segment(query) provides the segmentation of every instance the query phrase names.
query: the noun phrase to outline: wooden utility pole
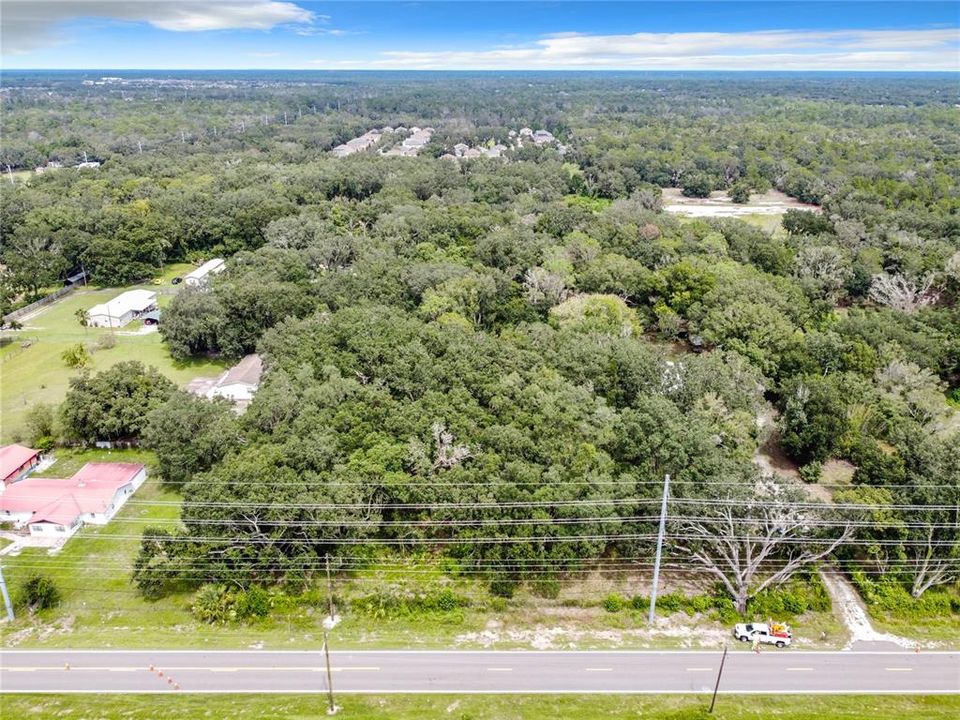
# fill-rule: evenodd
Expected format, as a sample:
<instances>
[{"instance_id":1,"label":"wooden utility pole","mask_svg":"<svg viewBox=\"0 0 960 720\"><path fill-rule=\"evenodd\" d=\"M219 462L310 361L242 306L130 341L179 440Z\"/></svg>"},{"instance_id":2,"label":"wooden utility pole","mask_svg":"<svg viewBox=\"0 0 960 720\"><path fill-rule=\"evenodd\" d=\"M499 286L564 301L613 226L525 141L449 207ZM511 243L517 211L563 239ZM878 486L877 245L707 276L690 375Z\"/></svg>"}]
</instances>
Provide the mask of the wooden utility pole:
<instances>
[{"instance_id":1,"label":"wooden utility pole","mask_svg":"<svg viewBox=\"0 0 960 720\"><path fill-rule=\"evenodd\" d=\"M667 474L664 479L664 483L658 537L657 543L653 579L650 597L650 602L648 622L652 624L654 620L657 596L662 549L664 539L670 476Z\"/></svg>"},{"instance_id":2,"label":"wooden utility pole","mask_svg":"<svg viewBox=\"0 0 960 720\"><path fill-rule=\"evenodd\" d=\"M726 656L727 656L728 648L727 644L725 643L720 665L708 713L712 714L713 712L723 670Z\"/></svg>"},{"instance_id":3,"label":"wooden utility pole","mask_svg":"<svg viewBox=\"0 0 960 720\"><path fill-rule=\"evenodd\" d=\"M332 584L329 553L325 555L325 565L327 582L328 596L328 613L332 622L335 615L335 611L333 597L333 589Z\"/></svg>"},{"instance_id":4,"label":"wooden utility pole","mask_svg":"<svg viewBox=\"0 0 960 720\"><path fill-rule=\"evenodd\" d=\"M324 642L323 643L325 658L327 679L328 701L328 715L333 715L337 713L337 708L335 704L332 683L332 674L330 662L329 650L328 633L326 628L323 633Z\"/></svg>"}]
</instances>

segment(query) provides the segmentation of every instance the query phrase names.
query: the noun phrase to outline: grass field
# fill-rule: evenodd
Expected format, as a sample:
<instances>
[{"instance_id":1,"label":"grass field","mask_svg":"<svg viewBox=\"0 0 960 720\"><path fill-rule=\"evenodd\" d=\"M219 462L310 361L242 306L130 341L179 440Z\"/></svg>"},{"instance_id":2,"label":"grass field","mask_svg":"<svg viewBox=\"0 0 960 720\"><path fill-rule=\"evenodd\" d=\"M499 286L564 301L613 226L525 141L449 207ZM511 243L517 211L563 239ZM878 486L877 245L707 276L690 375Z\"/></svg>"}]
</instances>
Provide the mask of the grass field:
<instances>
[{"instance_id":1,"label":"grass field","mask_svg":"<svg viewBox=\"0 0 960 720\"><path fill-rule=\"evenodd\" d=\"M635 718L670 720L755 720L762 717L789 720L857 719L894 720L913 718L927 720L952 719L960 715L960 696L754 696L744 697L719 695L714 714L708 714L709 698L685 696L559 695L420 695L344 695L335 699L342 709L337 716L350 720L428 720L439 717L454 720L607 720ZM239 720L258 718L288 718L301 720L326 717L326 696L320 695L99 695L95 696L11 695L4 697L4 707L11 717L48 717L108 720L186 720L192 718L228 718Z\"/></svg>"},{"instance_id":2,"label":"grass field","mask_svg":"<svg viewBox=\"0 0 960 720\"><path fill-rule=\"evenodd\" d=\"M75 314L118 295L124 289L79 289L24 321L21 331L3 333L0 349L0 415L2 419L0 441L9 442L22 427L25 416L31 406L41 403L60 403L67 392L69 379L81 371L67 368L61 357L64 350L80 342L92 351L91 369L98 372L120 361L134 359L156 367L173 381L182 385L199 376L214 376L223 370L223 363L207 361L176 362L171 357L157 332L143 335L124 334L135 331L141 324L136 322L114 332L117 344L111 349L96 349L99 338L110 333L110 329L82 327ZM164 307L171 301L176 289L169 280L190 270L192 265L178 264L167 267L160 285L147 284L136 286L158 292L158 305Z\"/></svg>"}]
</instances>

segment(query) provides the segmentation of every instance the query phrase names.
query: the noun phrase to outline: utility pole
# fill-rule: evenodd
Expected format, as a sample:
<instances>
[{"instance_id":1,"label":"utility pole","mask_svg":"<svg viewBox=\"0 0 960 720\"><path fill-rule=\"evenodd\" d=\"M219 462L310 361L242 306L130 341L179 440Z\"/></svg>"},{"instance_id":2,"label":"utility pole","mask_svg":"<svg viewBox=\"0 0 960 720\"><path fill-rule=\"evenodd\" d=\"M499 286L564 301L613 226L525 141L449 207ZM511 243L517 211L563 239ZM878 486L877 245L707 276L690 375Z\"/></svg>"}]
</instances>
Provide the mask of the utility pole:
<instances>
[{"instance_id":1,"label":"utility pole","mask_svg":"<svg viewBox=\"0 0 960 720\"><path fill-rule=\"evenodd\" d=\"M143 154L142 140L138 140L138 146L139 154Z\"/></svg>"},{"instance_id":2,"label":"utility pole","mask_svg":"<svg viewBox=\"0 0 960 720\"><path fill-rule=\"evenodd\" d=\"M327 680L328 700L328 715L335 715L338 709L334 701L334 697L332 685L332 673L330 663L328 633L324 628L323 636L324 640L323 644L325 656Z\"/></svg>"},{"instance_id":3,"label":"utility pole","mask_svg":"<svg viewBox=\"0 0 960 720\"><path fill-rule=\"evenodd\" d=\"M329 617L332 619L336 617L334 606L333 595L329 554L325 554L325 563L328 592L328 609Z\"/></svg>"},{"instance_id":4,"label":"utility pole","mask_svg":"<svg viewBox=\"0 0 960 720\"><path fill-rule=\"evenodd\" d=\"M664 479L664 483L659 528L656 551L653 579L650 597L650 602L648 622L652 624L655 617L655 612L661 559L663 542L665 531L670 475L666 474Z\"/></svg>"},{"instance_id":5,"label":"utility pole","mask_svg":"<svg viewBox=\"0 0 960 720\"><path fill-rule=\"evenodd\" d=\"M2 566L0 566L0 593L2 595L6 610L7 618L11 622L15 619L14 612L2 570Z\"/></svg>"},{"instance_id":6,"label":"utility pole","mask_svg":"<svg viewBox=\"0 0 960 720\"><path fill-rule=\"evenodd\" d=\"M708 713L712 714L714 709L716 698L718 691L724 666L724 665L728 650L727 644L725 643L720 665Z\"/></svg>"}]
</instances>

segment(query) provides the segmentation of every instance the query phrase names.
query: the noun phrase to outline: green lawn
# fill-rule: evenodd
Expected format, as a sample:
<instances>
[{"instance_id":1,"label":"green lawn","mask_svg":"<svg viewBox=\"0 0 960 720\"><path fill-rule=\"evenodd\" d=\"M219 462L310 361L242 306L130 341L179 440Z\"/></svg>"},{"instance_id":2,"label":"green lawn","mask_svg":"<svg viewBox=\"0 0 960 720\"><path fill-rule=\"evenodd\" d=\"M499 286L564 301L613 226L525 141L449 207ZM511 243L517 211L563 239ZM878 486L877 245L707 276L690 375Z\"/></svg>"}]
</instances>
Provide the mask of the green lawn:
<instances>
[{"instance_id":1,"label":"green lawn","mask_svg":"<svg viewBox=\"0 0 960 720\"><path fill-rule=\"evenodd\" d=\"M40 403L60 403L67 392L69 379L81 371L67 368L60 356L68 347L81 343L93 351L91 369L97 371L105 369L120 361L134 359L155 366L176 383L183 385L198 376L214 376L223 370L224 363L207 361L178 362L173 360L156 332L145 335L126 335L142 325L136 322L116 331L116 346L110 349L97 349L97 339L110 333L110 329L82 327L76 316L77 310L86 310L119 294L126 288L92 289L77 290L24 322L24 328L20 331L3 333L4 344L0 348L0 414L3 420L0 430L0 441L9 442L22 427L25 415L32 405ZM147 284L136 286L158 292L158 304L163 307L169 304L176 290L169 279L192 269L190 264L177 264L166 267L161 285Z\"/></svg>"},{"instance_id":2,"label":"green lawn","mask_svg":"<svg viewBox=\"0 0 960 720\"><path fill-rule=\"evenodd\" d=\"M951 719L960 715L960 696L754 696L744 697L719 695L714 714L708 715L709 700L705 697L678 696L572 695L383 695L342 695L335 699L342 709L337 716L351 720L425 720L438 717L456 720L550 720L560 719L601 720L648 718L668 720L755 720L759 718L780 718L784 720L860 719L891 720L914 718L926 720ZM11 717L70 717L104 720L186 720L190 718L230 718L238 720L257 718L327 718L325 695L172 695L100 695L93 696L7 695L2 702Z\"/></svg>"}]
</instances>

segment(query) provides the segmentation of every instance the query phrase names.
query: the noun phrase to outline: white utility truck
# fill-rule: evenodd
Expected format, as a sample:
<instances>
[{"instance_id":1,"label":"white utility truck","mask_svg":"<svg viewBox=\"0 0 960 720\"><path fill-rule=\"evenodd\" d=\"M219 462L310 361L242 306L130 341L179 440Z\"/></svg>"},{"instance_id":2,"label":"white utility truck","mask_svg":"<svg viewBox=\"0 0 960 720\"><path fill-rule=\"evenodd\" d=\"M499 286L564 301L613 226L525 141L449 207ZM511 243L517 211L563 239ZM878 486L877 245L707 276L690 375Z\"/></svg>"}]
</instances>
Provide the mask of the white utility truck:
<instances>
[{"instance_id":1,"label":"white utility truck","mask_svg":"<svg viewBox=\"0 0 960 720\"><path fill-rule=\"evenodd\" d=\"M792 633L787 625L783 623L741 623L734 626L733 636L740 641L745 642L758 640L765 644L772 644L780 648L790 645L792 641Z\"/></svg>"}]
</instances>

